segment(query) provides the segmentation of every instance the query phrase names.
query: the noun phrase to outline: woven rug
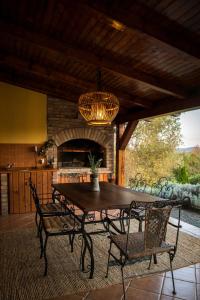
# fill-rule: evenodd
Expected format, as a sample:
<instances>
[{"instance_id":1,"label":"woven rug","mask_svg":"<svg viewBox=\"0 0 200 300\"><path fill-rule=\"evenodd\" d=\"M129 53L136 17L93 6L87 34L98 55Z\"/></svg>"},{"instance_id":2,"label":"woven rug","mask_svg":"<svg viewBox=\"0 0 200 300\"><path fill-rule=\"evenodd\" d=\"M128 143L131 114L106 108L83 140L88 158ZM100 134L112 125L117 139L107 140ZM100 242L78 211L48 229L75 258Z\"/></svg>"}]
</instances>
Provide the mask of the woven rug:
<instances>
[{"instance_id":1,"label":"woven rug","mask_svg":"<svg viewBox=\"0 0 200 300\"><path fill-rule=\"evenodd\" d=\"M44 261L39 259L39 241L36 237L36 233L35 228L31 229L17 230L0 234L0 299L7 300L30 299L47 299L53 297L82 292L105 287L121 282L121 277L120 268L116 266L110 267L109 276L107 280L105 276L107 261L107 254L109 242L107 237L104 235L93 236L95 261L95 268L94 279L88 279L88 274L80 272L79 266L80 250L81 241L77 236L75 239L74 253L70 253L68 237L49 237L47 252L48 257L49 267L47 276L43 278L44 266ZM195 263L200 262L200 240L181 232L180 235L178 249L173 265L174 269L180 268ZM169 264L168 255L165 254L158 256L158 265L152 264L152 270L147 270L148 261L125 267L125 277L141 276L143 274L155 273L169 270ZM167 240L173 243L175 231L169 227Z\"/></svg>"}]
</instances>

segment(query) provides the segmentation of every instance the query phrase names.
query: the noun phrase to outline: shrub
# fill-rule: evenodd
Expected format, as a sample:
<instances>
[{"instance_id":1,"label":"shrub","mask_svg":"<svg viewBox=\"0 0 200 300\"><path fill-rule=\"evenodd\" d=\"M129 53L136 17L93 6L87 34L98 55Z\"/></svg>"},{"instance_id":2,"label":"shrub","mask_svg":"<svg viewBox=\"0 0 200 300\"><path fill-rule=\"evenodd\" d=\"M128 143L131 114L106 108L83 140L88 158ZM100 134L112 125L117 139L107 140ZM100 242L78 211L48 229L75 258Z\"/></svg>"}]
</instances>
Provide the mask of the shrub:
<instances>
[{"instance_id":1,"label":"shrub","mask_svg":"<svg viewBox=\"0 0 200 300\"><path fill-rule=\"evenodd\" d=\"M189 179L189 183L192 184L196 184L200 183L200 174L195 174L197 175L190 176Z\"/></svg>"},{"instance_id":2,"label":"shrub","mask_svg":"<svg viewBox=\"0 0 200 300\"><path fill-rule=\"evenodd\" d=\"M173 170L174 175L177 182L180 183L184 184L189 182L188 179L188 174L186 166L179 166L179 167Z\"/></svg>"}]
</instances>

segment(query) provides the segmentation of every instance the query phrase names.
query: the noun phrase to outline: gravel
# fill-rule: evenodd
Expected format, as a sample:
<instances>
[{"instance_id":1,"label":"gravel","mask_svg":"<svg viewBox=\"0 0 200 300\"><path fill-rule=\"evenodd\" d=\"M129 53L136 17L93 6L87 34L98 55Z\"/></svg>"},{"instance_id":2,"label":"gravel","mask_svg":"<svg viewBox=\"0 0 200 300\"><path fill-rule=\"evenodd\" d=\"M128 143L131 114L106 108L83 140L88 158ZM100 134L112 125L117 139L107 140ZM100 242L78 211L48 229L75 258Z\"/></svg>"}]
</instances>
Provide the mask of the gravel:
<instances>
[{"instance_id":1,"label":"gravel","mask_svg":"<svg viewBox=\"0 0 200 300\"><path fill-rule=\"evenodd\" d=\"M182 209L181 212L181 219L182 221L195 226L200 228L200 211L187 209ZM178 219L178 211L177 209L173 209L171 213L171 217Z\"/></svg>"}]
</instances>

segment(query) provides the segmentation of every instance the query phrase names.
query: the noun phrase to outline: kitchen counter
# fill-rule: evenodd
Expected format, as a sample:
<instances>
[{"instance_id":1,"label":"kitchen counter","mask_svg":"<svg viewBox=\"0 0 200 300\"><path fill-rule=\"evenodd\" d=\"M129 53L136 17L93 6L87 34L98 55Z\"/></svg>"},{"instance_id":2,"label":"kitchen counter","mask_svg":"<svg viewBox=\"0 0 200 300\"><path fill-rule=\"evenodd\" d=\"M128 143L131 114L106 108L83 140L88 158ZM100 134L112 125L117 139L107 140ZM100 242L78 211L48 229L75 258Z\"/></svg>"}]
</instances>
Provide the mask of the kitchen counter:
<instances>
[{"instance_id":1,"label":"kitchen counter","mask_svg":"<svg viewBox=\"0 0 200 300\"><path fill-rule=\"evenodd\" d=\"M12 168L0 168L0 173L5 173L20 172L34 172L49 171L56 171L59 169L49 168L40 168L26 167L28 168L24 167L16 167Z\"/></svg>"}]
</instances>

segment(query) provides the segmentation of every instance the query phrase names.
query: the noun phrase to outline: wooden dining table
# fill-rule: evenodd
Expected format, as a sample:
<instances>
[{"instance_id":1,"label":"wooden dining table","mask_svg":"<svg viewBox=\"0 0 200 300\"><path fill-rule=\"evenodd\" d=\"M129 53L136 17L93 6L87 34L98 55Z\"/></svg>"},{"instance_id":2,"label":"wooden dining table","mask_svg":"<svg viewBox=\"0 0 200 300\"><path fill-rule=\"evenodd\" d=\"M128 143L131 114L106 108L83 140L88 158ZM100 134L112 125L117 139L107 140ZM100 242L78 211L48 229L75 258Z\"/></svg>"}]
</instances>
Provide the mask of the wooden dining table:
<instances>
[{"instance_id":1,"label":"wooden dining table","mask_svg":"<svg viewBox=\"0 0 200 300\"><path fill-rule=\"evenodd\" d=\"M145 193L139 192L110 183L106 182L100 182L100 191L92 191L91 187L91 183L60 183L52 185L55 191L59 192L60 194L64 196L66 200L79 209L83 212L80 220L81 224L81 231L85 242L85 246L82 254L82 270L85 270L84 264L84 260L86 249L89 251L90 257L90 274L89 278L93 278L94 268L94 264L93 245L91 236L95 232L88 232L85 225L89 223L87 217L90 212L98 211L99 212L110 210L114 210L118 209L121 210L129 208L132 201L139 203L144 206L150 204L160 201L164 199L154 196Z\"/></svg>"}]
</instances>

